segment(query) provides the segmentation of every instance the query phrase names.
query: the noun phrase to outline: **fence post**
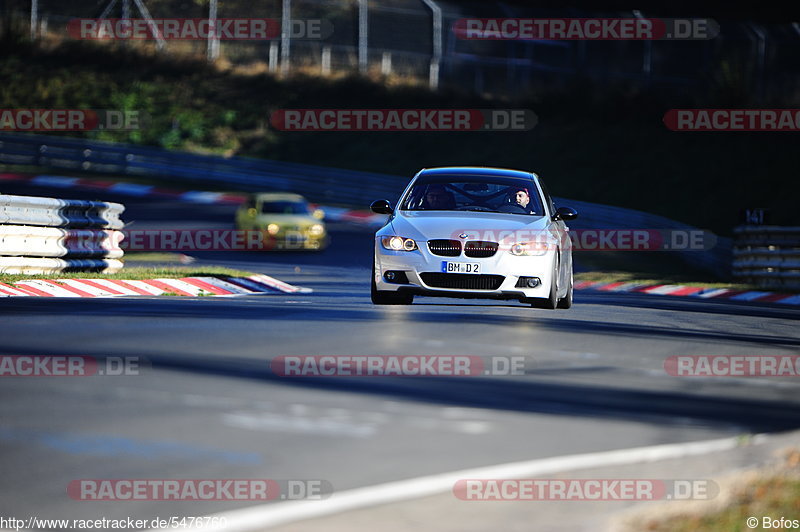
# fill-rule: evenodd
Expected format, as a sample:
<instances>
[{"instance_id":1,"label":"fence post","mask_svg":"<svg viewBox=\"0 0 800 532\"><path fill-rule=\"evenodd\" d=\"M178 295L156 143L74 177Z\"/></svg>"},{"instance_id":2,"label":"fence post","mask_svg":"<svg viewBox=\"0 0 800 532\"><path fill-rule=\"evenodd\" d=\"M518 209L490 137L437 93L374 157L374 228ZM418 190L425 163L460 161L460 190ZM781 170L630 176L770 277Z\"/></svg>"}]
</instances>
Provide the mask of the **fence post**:
<instances>
[{"instance_id":1,"label":"fence post","mask_svg":"<svg viewBox=\"0 0 800 532\"><path fill-rule=\"evenodd\" d=\"M38 13L38 0L31 0L30 26L30 37L33 42L37 37Z\"/></svg>"},{"instance_id":2,"label":"fence post","mask_svg":"<svg viewBox=\"0 0 800 532\"><path fill-rule=\"evenodd\" d=\"M130 0L122 0L122 11L121 18L124 20L128 20L131 18L130 9ZM127 48L130 44L127 39L123 39L121 45Z\"/></svg>"},{"instance_id":3,"label":"fence post","mask_svg":"<svg viewBox=\"0 0 800 532\"><path fill-rule=\"evenodd\" d=\"M331 72L331 47L328 45L322 47L321 56L321 67L322 75L329 75Z\"/></svg>"},{"instance_id":4,"label":"fence post","mask_svg":"<svg viewBox=\"0 0 800 532\"><path fill-rule=\"evenodd\" d=\"M432 32L432 56L430 66L429 82L431 90L437 90L439 85L439 78L440 64L442 55L443 43L442 20L442 9L436 4L434 0L422 0L431 10L433 15Z\"/></svg>"},{"instance_id":5,"label":"fence post","mask_svg":"<svg viewBox=\"0 0 800 532\"><path fill-rule=\"evenodd\" d=\"M382 55L381 66L381 71L382 75L387 76L391 75L392 71L392 56L391 52L384 51Z\"/></svg>"},{"instance_id":6,"label":"fence post","mask_svg":"<svg viewBox=\"0 0 800 532\"><path fill-rule=\"evenodd\" d=\"M358 0L358 54L359 72L362 74L367 74L368 68L368 0Z\"/></svg>"},{"instance_id":7,"label":"fence post","mask_svg":"<svg viewBox=\"0 0 800 532\"><path fill-rule=\"evenodd\" d=\"M642 71L644 75L648 83L651 79L652 65L652 48L653 40L644 40L644 51L643 56ZM638 19L644 19L643 14L638 9L633 11L634 16Z\"/></svg>"},{"instance_id":8,"label":"fence post","mask_svg":"<svg viewBox=\"0 0 800 532\"><path fill-rule=\"evenodd\" d=\"M285 75L289 72L290 64L290 52L291 30L291 0L282 0L281 43L281 73Z\"/></svg>"},{"instance_id":9,"label":"fence post","mask_svg":"<svg viewBox=\"0 0 800 532\"><path fill-rule=\"evenodd\" d=\"M219 37L216 29L217 13L217 0L210 0L209 5L209 30L207 53L207 59L211 62L215 61L219 55Z\"/></svg>"},{"instance_id":10,"label":"fence post","mask_svg":"<svg viewBox=\"0 0 800 532\"><path fill-rule=\"evenodd\" d=\"M269 49L269 60L268 67L270 72L276 72L278 67L278 45L277 41L271 41Z\"/></svg>"}]
</instances>

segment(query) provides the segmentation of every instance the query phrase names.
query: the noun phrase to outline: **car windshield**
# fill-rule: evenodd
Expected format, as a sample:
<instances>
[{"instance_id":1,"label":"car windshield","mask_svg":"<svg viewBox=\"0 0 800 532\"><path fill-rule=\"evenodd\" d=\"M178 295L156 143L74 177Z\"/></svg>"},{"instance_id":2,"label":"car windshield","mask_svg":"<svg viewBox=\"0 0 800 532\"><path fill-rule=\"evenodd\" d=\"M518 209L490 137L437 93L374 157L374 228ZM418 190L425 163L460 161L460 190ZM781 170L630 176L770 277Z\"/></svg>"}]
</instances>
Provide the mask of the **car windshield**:
<instances>
[{"instance_id":1,"label":"car windshield","mask_svg":"<svg viewBox=\"0 0 800 532\"><path fill-rule=\"evenodd\" d=\"M262 203L261 212L267 214L284 214L305 215L311 213L309 205L305 202L293 201L271 201Z\"/></svg>"},{"instance_id":2,"label":"car windshield","mask_svg":"<svg viewBox=\"0 0 800 532\"><path fill-rule=\"evenodd\" d=\"M451 179L417 182L401 202L400 209L412 211L432 210L494 212L529 215L543 215L544 211L540 198L533 181L513 178L491 177L470 178L462 177L455 177Z\"/></svg>"}]
</instances>

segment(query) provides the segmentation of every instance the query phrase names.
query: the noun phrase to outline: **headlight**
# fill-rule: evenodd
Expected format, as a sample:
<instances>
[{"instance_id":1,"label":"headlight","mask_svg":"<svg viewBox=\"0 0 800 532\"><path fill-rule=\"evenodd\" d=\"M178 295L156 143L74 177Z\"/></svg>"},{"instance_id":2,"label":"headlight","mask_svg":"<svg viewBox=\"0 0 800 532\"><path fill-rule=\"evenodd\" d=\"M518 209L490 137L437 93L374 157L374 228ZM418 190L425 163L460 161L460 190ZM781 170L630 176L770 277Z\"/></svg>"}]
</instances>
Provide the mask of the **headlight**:
<instances>
[{"instance_id":1,"label":"headlight","mask_svg":"<svg viewBox=\"0 0 800 532\"><path fill-rule=\"evenodd\" d=\"M381 238L382 246L386 249L394 251L412 251L418 248L414 239L405 238L398 236L385 236Z\"/></svg>"},{"instance_id":2,"label":"headlight","mask_svg":"<svg viewBox=\"0 0 800 532\"><path fill-rule=\"evenodd\" d=\"M267 232L271 235L276 235L280 230L280 226L277 224L272 223L267 226Z\"/></svg>"},{"instance_id":3,"label":"headlight","mask_svg":"<svg viewBox=\"0 0 800 532\"><path fill-rule=\"evenodd\" d=\"M517 256L540 256L545 254L549 250L554 248L554 245L546 242L536 241L531 242L521 242L513 244L509 249L511 254Z\"/></svg>"},{"instance_id":4,"label":"headlight","mask_svg":"<svg viewBox=\"0 0 800 532\"><path fill-rule=\"evenodd\" d=\"M312 236L321 236L325 233L325 229L323 225L321 224L315 224L311 226L310 226L308 230L309 234Z\"/></svg>"}]
</instances>

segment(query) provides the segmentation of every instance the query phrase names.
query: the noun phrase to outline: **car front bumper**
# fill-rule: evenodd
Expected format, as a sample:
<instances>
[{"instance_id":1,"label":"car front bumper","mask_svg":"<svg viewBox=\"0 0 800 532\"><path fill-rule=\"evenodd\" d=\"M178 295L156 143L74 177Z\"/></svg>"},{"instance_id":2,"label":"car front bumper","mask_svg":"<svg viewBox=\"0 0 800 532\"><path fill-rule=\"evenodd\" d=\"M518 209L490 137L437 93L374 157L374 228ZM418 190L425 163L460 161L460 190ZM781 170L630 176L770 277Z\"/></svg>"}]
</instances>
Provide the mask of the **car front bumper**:
<instances>
[{"instance_id":1,"label":"car front bumper","mask_svg":"<svg viewBox=\"0 0 800 532\"><path fill-rule=\"evenodd\" d=\"M550 286L553 281L555 250L550 250L539 256L514 256L508 250L500 249L492 257L480 258L467 257L463 255L456 257L447 257L433 254L428 250L426 242L418 242L418 249L410 252L386 250L380 243L380 236L375 239L375 284L378 291L400 291L429 296L467 298L511 299L544 298L549 296ZM502 276L502 281L496 289L481 289L457 287L451 288L444 288L424 282L422 274L432 273L441 274L445 261L480 263L480 274L447 274L465 276L481 275ZM540 278L540 284L533 288L516 286L521 276ZM386 272L404 272L407 282L389 282L385 277Z\"/></svg>"}]
</instances>

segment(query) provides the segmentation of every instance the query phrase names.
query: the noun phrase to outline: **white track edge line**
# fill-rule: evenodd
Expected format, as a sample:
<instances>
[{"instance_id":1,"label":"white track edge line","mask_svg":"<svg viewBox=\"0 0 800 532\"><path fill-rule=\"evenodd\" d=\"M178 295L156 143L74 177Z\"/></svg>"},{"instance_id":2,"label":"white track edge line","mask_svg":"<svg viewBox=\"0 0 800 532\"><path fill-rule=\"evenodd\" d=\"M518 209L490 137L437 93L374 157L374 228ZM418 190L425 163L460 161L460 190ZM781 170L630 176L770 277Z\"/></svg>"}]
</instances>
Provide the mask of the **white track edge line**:
<instances>
[{"instance_id":1,"label":"white track edge line","mask_svg":"<svg viewBox=\"0 0 800 532\"><path fill-rule=\"evenodd\" d=\"M641 447L530 460L469 469L387 483L333 493L330 498L316 501L308 500L266 504L215 514L211 517L226 517L226 526L192 528L187 530L238 532L251 532L296 522L379 505L409 500L449 492L458 480L470 478L520 478L531 475L549 474L580 469L647 462L678 458L734 449L742 444L739 436L722 439ZM765 435L757 435L749 440L753 443L761 443L769 438Z\"/></svg>"}]
</instances>

